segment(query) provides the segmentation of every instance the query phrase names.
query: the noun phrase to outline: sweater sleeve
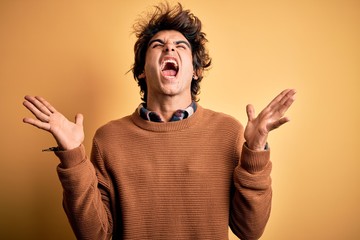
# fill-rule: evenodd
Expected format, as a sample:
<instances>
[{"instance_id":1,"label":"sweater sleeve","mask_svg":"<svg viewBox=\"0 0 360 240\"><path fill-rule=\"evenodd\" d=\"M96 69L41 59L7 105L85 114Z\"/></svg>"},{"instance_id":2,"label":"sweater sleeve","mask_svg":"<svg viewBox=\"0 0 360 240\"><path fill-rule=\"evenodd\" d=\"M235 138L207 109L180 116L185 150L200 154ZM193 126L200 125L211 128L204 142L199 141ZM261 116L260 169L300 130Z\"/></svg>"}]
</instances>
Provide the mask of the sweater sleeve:
<instances>
[{"instance_id":1,"label":"sweater sleeve","mask_svg":"<svg viewBox=\"0 0 360 240\"><path fill-rule=\"evenodd\" d=\"M82 145L75 149L67 151L59 151L55 153L61 161L57 169L58 175L63 188L63 206L77 239L110 239L112 235L112 218L109 209L110 209L109 198L105 189L98 179L95 168L86 155L84 146ZM62 164L72 162L78 163L76 165Z\"/></svg>"},{"instance_id":2,"label":"sweater sleeve","mask_svg":"<svg viewBox=\"0 0 360 240\"><path fill-rule=\"evenodd\" d=\"M247 148L246 144L243 144L242 150L236 152L241 156L238 164L234 171L234 184L235 190L232 198L229 225L233 232L242 240L252 240L259 239L263 233L270 215L272 195L271 182L270 174L271 170L270 151L253 151Z\"/></svg>"}]
</instances>

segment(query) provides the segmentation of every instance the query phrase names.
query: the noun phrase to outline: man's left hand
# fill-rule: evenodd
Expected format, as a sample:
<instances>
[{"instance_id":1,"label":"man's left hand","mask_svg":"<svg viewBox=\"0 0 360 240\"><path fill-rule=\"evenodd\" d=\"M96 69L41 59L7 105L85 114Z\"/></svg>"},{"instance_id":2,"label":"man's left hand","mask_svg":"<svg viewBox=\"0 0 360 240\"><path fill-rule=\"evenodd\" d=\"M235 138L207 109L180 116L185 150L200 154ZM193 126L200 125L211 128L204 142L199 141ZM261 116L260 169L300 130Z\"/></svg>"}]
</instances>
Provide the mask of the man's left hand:
<instances>
[{"instance_id":1,"label":"man's left hand","mask_svg":"<svg viewBox=\"0 0 360 240\"><path fill-rule=\"evenodd\" d=\"M295 96L296 92L294 89L286 89L273 99L267 107L261 111L259 115L255 118L255 112L254 108L251 104L247 105L246 109L248 118L248 122L245 131L244 135L247 145L251 150L258 151L264 150L269 132L279 127L289 121L289 118L283 116L285 113L295 100Z\"/></svg>"}]
</instances>

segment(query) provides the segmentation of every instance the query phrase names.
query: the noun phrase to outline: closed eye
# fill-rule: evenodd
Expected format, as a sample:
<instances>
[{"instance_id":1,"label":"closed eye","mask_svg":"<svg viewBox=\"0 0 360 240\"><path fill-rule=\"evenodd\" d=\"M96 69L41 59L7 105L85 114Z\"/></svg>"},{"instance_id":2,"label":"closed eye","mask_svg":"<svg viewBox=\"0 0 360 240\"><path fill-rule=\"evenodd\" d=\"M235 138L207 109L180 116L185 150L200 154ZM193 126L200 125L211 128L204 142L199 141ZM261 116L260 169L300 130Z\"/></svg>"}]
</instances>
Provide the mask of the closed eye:
<instances>
[{"instance_id":1,"label":"closed eye","mask_svg":"<svg viewBox=\"0 0 360 240\"><path fill-rule=\"evenodd\" d=\"M187 48L191 49L191 48L190 44L186 41L180 40L181 41L176 41L175 43L177 48L178 47L185 49Z\"/></svg>"},{"instance_id":2,"label":"closed eye","mask_svg":"<svg viewBox=\"0 0 360 240\"><path fill-rule=\"evenodd\" d=\"M153 44L152 48L163 47L163 44Z\"/></svg>"},{"instance_id":3,"label":"closed eye","mask_svg":"<svg viewBox=\"0 0 360 240\"><path fill-rule=\"evenodd\" d=\"M175 46L178 48L186 49L188 47L186 45L182 44Z\"/></svg>"},{"instance_id":4,"label":"closed eye","mask_svg":"<svg viewBox=\"0 0 360 240\"><path fill-rule=\"evenodd\" d=\"M148 47L156 48L157 47L165 45L163 44L165 43L161 40L159 39L155 39L151 41L150 41L148 45Z\"/></svg>"},{"instance_id":5,"label":"closed eye","mask_svg":"<svg viewBox=\"0 0 360 240\"><path fill-rule=\"evenodd\" d=\"M160 39L154 39L149 42L148 47L155 48L159 47L163 47L165 44L165 42ZM174 43L176 46L176 48L187 49L187 48L191 49L191 48L190 44L186 41L182 40L178 40L180 41L175 41Z\"/></svg>"}]
</instances>

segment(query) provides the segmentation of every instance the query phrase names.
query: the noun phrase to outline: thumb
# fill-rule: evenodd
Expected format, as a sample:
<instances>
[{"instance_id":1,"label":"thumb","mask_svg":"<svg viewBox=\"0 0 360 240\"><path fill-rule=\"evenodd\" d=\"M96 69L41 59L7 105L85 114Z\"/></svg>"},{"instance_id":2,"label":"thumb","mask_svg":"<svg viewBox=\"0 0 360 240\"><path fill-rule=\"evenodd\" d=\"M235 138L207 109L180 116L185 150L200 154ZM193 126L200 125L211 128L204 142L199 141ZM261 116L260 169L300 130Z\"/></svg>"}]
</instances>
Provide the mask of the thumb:
<instances>
[{"instance_id":1,"label":"thumb","mask_svg":"<svg viewBox=\"0 0 360 240\"><path fill-rule=\"evenodd\" d=\"M82 114L81 113L77 113L79 114L76 114L75 119L75 124L78 125L83 126L83 120L84 118Z\"/></svg>"},{"instance_id":2,"label":"thumb","mask_svg":"<svg viewBox=\"0 0 360 240\"><path fill-rule=\"evenodd\" d=\"M248 116L248 121L252 121L255 117L255 110L253 106L254 105L249 104L246 106L247 118Z\"/></svg>"}]
</instances>

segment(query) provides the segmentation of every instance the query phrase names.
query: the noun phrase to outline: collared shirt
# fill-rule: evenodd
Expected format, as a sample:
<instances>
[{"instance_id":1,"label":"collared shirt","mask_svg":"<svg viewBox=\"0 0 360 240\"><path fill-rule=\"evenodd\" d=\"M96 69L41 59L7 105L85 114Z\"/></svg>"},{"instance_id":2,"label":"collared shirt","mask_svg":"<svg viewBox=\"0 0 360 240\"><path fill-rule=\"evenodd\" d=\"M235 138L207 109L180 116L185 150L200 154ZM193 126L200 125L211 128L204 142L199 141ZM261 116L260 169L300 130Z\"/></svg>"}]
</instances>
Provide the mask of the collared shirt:
<instances>
[{"instance_id":1,"label":"collared shirt","mask_svg":"<svg viewBox=\"0 0 360 240\"><path fill-rule=\"evenodd\" d=\"M197 107L195 102L193 100L192 103L185 109L180 109L176 111L175 112L169 121L177 121L185 119L189 117L195 112ZM138 107L138 112L141 117L146 120L156 122L164 122L156 112L151 111L146 108L146 103L141 103Z\"/></svg>"}]
</instances>

